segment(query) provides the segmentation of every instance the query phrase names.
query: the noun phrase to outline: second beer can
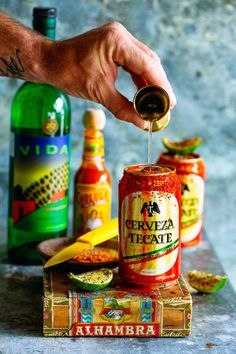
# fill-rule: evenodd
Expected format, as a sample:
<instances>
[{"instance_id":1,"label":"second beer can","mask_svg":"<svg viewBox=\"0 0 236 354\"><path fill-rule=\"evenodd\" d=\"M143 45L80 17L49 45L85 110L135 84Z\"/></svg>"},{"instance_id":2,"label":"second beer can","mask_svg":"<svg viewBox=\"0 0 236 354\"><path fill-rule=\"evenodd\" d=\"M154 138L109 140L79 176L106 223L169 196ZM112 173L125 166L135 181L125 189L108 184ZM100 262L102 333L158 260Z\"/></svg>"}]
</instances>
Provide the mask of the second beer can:
<instances>
[{"instance_id":1,"label":"second beer can","mask_svg":"<svg viewBox=\"0 0 236 354\"><path fill-rule=\"evenodd\" d=\"M154 165L136 165L125 168L123 177L119 184L119 272L122 279L129 283L135 284L143 287L169 285L179 277L180 273L180 203L181 187L179 179L176 174L175 168L170 166Z\"/></svg>"},{"instance_id":2,"label":"second beer can","mask_svg":"<svg viewBox=\"0 0 236 354\"><path fill-rule=\"evenodd\" d=\"M205 180L205 166L202 159L199 155L195 154L182 155L166 153L162 153L159 158L158 163L171 165L175 168L182 184L181 197L181 210L182 214L181 219L181 243L182 247L189 247L196 246L200 243L202 234L202 224L204 200Z\"/></svg>"}]
</instances>

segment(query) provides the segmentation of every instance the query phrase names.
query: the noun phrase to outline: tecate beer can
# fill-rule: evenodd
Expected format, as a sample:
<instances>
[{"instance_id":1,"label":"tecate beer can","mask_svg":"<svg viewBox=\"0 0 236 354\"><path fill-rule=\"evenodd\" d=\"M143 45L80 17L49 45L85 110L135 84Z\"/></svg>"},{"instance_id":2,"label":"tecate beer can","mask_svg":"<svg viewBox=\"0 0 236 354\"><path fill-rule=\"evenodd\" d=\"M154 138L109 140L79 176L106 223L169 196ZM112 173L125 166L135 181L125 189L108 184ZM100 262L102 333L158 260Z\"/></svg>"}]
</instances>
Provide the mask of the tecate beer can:
<instances>
[{"instance_id":1,"label":"tecate beer can","mask_svg":"<svg viewBox=\"0 0 236 354\"><path fill-rule=\"evenodd\" d=\"M181 243L182 247L189 247L196 246L200 243L202 234L203 205L204 205L205 175L205 166L202 159L199 155L195 154L182 155L166 153L162 153L159 158L158 163L171 165L175 168L182 184L181 199Z\"/></svg>"},{"instance_id":2,"label":"tecate beer can","mask_svg":"<svg viewBox=\"0 0 236 354\"><path fill-rule=\"evenodd\" d=\"M181 185L174 168L170 166L154 165L135 165L125 168L123 177L119 184L119 273L122 279L129 283L144 287L169 285L179 277L180 273L180 205Z\"/></svg>"}]
</instances>

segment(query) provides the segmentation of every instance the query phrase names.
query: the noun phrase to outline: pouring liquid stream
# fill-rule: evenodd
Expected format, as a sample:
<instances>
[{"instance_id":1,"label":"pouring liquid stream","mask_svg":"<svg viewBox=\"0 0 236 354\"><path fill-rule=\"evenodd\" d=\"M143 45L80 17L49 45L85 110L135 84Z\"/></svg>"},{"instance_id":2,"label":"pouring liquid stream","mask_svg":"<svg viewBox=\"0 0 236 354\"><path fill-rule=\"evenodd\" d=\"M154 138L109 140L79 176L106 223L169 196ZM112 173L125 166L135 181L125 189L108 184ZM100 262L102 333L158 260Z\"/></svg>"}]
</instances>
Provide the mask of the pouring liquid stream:
<instances>
[{"instance_id":1,"label":"pouring liquid stream","mask_svg":"<svg viewBox=\"0 0 236 354\"><path fill-rule=\"evenodd\" d=\"M147 163L150 164L151 164L152 147L152 133L153 121L151 120L149 121L148 130L148 156Z\"/></svg>"},{"instance_id":2,"label":"pouring liquid stream","mask_svg":"<svg viewBox=\"0 0 236 354\"><path fill-rule=\"evenodd\" d=\"M138 91L136 93L133 100L134 108L139 117L148 122L148 145L147 160L148 164L151 164L152 142L152 132L161 130L165 128L169 122L170 116L168 113L170 106L170 102L169 97L166 91L158 86L152 85L148 85L143 87Z\"/></svg>"}]
</instances>

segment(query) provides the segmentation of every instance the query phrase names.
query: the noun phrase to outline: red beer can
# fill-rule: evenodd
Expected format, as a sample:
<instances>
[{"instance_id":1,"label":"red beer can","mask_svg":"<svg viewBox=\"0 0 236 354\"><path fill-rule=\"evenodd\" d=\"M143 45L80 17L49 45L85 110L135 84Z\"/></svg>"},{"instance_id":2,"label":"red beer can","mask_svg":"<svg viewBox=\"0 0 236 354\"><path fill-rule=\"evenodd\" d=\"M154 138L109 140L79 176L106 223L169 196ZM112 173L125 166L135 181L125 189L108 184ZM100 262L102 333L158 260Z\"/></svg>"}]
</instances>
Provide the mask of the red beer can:
<instances>
[{"instance_id":1,"label":"red beer can","mask_svg":"<svg viewBox=\"0 0 236 354\"><path fill-rule=\"evenodd\" d=\"M191 154L183 155L166 153L162 153L159 158L158 163L171 165L175 168L182 184L181 197L181 243L182 247L189 247L198 245L201 242L202 228L203 206L204 202L205 178L205 166L201 157L197 154Z\"/></svg>"},{"instance_id":2,"label":"red beer can","mask_svg":"<svg viewBox=\"0 0 236 354\"><path fill-rule=\"evenodd\" d=\"M135 284L143 287L154 286L169 285L179 277L180 273L180 207L181 185L175 170L172 166L150 165L135 165L125 168L123 177L119 184L119 273L122 279L129 283Z\"/></svg>"}]
</instances>

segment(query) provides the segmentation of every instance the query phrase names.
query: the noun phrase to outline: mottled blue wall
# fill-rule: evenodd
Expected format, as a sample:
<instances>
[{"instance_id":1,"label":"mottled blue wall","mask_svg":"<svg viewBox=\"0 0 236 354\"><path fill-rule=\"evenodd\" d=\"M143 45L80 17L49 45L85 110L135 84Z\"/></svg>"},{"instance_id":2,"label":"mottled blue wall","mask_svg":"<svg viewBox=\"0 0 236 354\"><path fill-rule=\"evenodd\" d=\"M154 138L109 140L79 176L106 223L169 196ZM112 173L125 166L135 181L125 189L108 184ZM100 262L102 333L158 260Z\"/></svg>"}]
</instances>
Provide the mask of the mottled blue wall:
<instances>
[{"instance_id":1,"label":"mottled blue wall","mask_svg":"<svg viewBox=\"0 0 236 354\"><path fill-rule=\"evenodd\" d=\"M236 165L234 161L236 154L236 22L236 0L184 0L180 1L164 0L111 0L70 0L66 1L0 0L0 8L26 25L31 27L31 16L33 5L54 6L58 8L58 26L57 35L59 39L73 36L110 21L118 21L125 25L136 37L152 47L159 54L177 96L178 104L172 114L171 122L165 131L154 136L153 149L153 162L162 149L160 141L163 135L173 139L201 135L204 141L199 151L203 156L207 167L207 181L204 226L224 266L235 286L236 262L235 264L236 240L235 202L236 198ZM114 190L113 197L113 214L117 213L117 184L125 165L146 162L147 150L147 134L132 126L114 119L109 112L106 112L108 118L105 130L107 165L112 174ZM0 141L0 200L7 204L8 156L9 107L13 96L20 82L16 80L0 78L0 114L1 118ZM72 169L73 174L81 161L82 141L82 131L81 116L87 107L95 106L95 104L72 98L73 116L73 136ZM118 81L118 88L132 100L135 89L127 75L122 73ZM0 212L5 224L6 206Z\"/></svg>"}]
</instances>

